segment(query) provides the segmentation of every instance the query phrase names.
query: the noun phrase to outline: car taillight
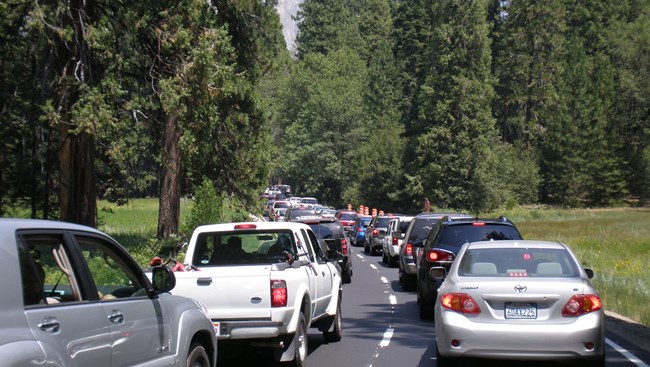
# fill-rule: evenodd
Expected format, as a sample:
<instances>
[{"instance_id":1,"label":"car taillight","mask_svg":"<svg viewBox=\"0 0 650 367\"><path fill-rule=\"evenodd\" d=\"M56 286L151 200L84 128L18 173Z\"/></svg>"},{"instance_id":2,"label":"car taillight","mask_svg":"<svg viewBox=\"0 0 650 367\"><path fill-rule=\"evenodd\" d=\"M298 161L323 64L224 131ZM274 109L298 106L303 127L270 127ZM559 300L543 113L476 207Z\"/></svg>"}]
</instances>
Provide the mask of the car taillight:
<instances>
[{"instance_id":1,"label":"car taillight","mask_svg":"<svg viewBox=\"0 0 650 367\"><path fill-rule=\"evenodd\" d=\"M583 315L595 311L602 309L602 302L599 296L591 294L587 295L574 295L567 303L564 307L562 311L562 315L566 317L573 317Z\"/></svg>"},{"instance_id":2,"label":"car taillight","mask_svg":"<svg viewBox=\"0 0 650 367\"><path fill-rule=\"evenodd\" d=\"M444 261L453 261L455 256L454 255L454 254L449 252L435 249L431 249L433 250L428 250L426 256L427 261L431 262Z\"/></svg>"},{"instance_id":3,"label":"car taillight","mask_svg":"<svg viewBox=\"0 0 650 367\"><path fill-rule=\"evenodd\" d=\"M363 232L363 229L360 227L358 227L357 232L359 233Z\"/></svg>"},{"instance_id":4,"label":"car taillight","mask_svg":"<svg viewBox=\"0 0 650 367\"><path fill-rule=\"evenodd\" d=\"M397 246L398 244L398 238L396 237L392 237L392 244L393 246Z\"/></svg>"},{"instance_id":5,"label":"car taillight","mask_svg":"<svg viewBox=\"0 0 650 367\"><path fill-rule=\"evenodd\" d=\"M287 289L286 281L282 280L271 280L270 291L271 289L271 307L286 307L288 302Z\"/></svg>"},{"instance_id":6,"label":"car taillight","mask_svg":"<svg viewBox=\"0 0 650 367\"><path fill-rule=\"evenodd\" d=\"M412 256L413 254L413 247L411 243L407 243L405 247L405 252L406 256Z\"/></svg>"},{"instance_id":7,"label":"car taillight","mask_svg":"<svg viewBox=\"0 0 650 367\"><path fill-rule=\"evenodd\" d=\"M378 235L378 231L377 229L373 229L372 234L373 236L377 236Z\"/></svg>"},{"instance_id":8,"label":"car taillight","mask_svg":"<svg viewBox=\"0 0 650 367\"><path fill-rule=\"evenodd\" d=\"M478 314L481 312L480 308L474 299L469 295L465 293L446 293L441 296L441 305L446 308L454 311L459 312L466 314Z\"/></svg>"},{"instance_id":9,"label":"car taillight","mask_svg":"<svg viewBox=\"0 0 650 367\"><path fill-rule=\"evenodd\" d=\"M341 242L341 251L343 255L348 255L348 248L347 241L346 239L342 239Z\"/></svg>"},{"instance_id":10,"label":"car taillight","mask_svg":"<svg viewBox=\"0 0 650 367\"><path fill-rule=\"evenodd\" d=\"M475 222L471 224L474 226L485 226L485 223L483 222Z\"/></svg>"}]
</instances>

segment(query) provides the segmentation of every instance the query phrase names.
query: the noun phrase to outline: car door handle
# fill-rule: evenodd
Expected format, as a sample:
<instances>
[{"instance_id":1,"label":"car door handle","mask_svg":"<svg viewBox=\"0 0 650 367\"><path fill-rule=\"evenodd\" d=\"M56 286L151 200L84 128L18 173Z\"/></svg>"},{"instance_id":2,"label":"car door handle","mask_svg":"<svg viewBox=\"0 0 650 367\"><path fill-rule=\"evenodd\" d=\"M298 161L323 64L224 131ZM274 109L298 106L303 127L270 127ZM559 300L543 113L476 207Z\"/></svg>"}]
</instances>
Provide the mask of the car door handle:
<instances>
[{"instance_id":1,"label":"car door handle","mask_svg":"<svg viewBox=\"0 0 650 367\"><path fill-rule=\"evenodd\" d=\"M60 329L60 324L56 318L50 317L45 317L42 322L37 325L41 330L48 332L55 333L59 331Z\"/></svg>"},{"instance_id":2,"label":"car door handle","mask_svg":"<svg viewBox=\"0 0 650 367\"><path fill-rule=\"evenodd\" d=\"M212 278L207 278L203 277L205 278L197 278L197 285L210 285L212 282Z\"/></svg>"},{"instance_id":3,"label":"car door handle","mask_svg":"<svg viewBox=\"0 0 650 367\"><path fill-rule=\"evenodd\" d=\"M115 310L114 309L108 317L109 321L114 324L119 324L124 322L124 314L119 311Z\"/></svg>"}]
</instances>

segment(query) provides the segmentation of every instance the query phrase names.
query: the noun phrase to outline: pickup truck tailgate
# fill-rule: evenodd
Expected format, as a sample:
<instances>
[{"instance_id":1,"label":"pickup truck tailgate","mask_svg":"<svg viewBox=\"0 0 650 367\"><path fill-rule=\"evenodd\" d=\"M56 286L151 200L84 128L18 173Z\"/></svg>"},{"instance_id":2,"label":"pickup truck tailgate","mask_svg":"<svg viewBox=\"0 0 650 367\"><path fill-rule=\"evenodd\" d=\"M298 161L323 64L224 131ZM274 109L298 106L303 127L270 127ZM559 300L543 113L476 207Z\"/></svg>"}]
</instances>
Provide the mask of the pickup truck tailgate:
<instances>
[{"instance_id":1,"label":"pickup truck tailgate","mask_svg":"<svg viewBox=\"0 0 650 367\"><path fill-rule=\"evenodd\" d=\"M209 317L213 319L226 320L261 318L271 318L270 281L271 265L235 266L201 267L199 272L176 272L176 286L172 292L198 300L207 308Z\"/></svg>"}]
</instances>

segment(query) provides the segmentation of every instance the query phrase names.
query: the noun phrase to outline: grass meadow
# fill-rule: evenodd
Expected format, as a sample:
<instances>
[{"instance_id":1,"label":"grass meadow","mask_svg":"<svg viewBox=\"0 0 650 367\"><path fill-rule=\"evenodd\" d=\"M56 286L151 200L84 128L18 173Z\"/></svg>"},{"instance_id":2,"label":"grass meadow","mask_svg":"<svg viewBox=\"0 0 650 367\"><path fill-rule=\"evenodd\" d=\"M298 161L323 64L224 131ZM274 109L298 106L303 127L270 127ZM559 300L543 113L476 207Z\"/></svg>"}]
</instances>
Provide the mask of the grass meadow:
<instances>
[{"instance_id":1,"label":"grass meadow","mask_svg":"<svg viewBox=\"0 0 650 367\"><path fill-rule=\"evenodd\" d=\"M582 209L563 209L544 207L522 207L485 215L490 216L505 215L517 225L524 238L563 242L571 247L585 267L590 267L596 272L592 282L600 292L606 309L624 315L645 325L650 326L650 276L650 208ZM157 226L158 206L158 199L136 199L121 207L102 201L98 202L99 229L111 235L129 249L137 260L144 263L156 249L150 248L155 245L160 250L160 243L154 241ZM188 214L191 203L183 201L181 205L181 215L180 224L184 223L184 215Z\"/></svg>"},{"instance_id":2,"label":"grass meadow","mask_svg":"<svg viewBox=\"0 0 650 367\"><path fill-rule=\"evenodd\" d=\"M562 242L568 245L576 254L584 266L592 268L595 272L592 282L599 291L606 309L624 315L645 325L650 326L650 292L650 208L640 209L624 208L618 209L578 209L518 208L500 213L505 215L516 224L525 239L535 239Z\"/></svg>"}]
</instances>

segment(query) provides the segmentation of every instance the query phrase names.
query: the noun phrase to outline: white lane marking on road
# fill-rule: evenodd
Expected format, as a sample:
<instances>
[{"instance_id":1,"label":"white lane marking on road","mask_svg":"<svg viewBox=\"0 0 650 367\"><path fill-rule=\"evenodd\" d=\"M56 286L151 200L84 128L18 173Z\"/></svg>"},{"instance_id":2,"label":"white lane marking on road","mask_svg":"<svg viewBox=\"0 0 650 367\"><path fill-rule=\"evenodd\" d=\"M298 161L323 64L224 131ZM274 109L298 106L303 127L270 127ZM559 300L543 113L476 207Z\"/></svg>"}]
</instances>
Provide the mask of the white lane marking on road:
<instances>
[{"instance_id":1,"label":"white lane marking on road","mask_svg":"<svg viewBox=\"0 0 650 367\"><path fill-rule=\"evenodd\" d=\"M360 255L361 254L356 254L357 257L361 259L364 259L364 256Z\"/></svg>"},{"instance_id":2,"label":"white lane marking on road","mask_svg":"<svg viewBox=\"0 0 650 367\"><path fill-rule=\"evenodd\" d=\"M635 364L639 367L650 367L650 366L642 361L634 355L614 342L607 338L605 338L605 342L609 345L619 353L621 354L631 362Z\"/></svg>"},{"instance_id":3,"label":"white lane marking on road","mask_svg":"<svg viewBox=\"0 0 650 367\"><path fill-rule=\"evenodd\" d=\"M389 344L393 334L394 330L393 328L388 328L385 332L383 336L383 338L379 345L381 347L387 347Z\"/></svg>"},{"instance_id":4,"label":"white lane marking on road","mask_svg":"<svg viewBox=\"0 0 650 367\"><path fill-rule=\"evenodd\" d=\"M394 295L390 295L389 297L389 301L391 305L395 305L397 303L396 296Z\"/></svg>"},{"instance_id":5,"label":"white lane marking on road","mask_svg":"<svg viewBox=\"0 0 650 367\"><path fill-rule=\"evenodd\" d=\"M370 267L375 270L377 270L377 267L373 264L371 264Z\"/></svg>"},{"instance_id":6,"label":"white lane marking on road","mask_svg":"<svg viewBox=\"0 0 650 367\"><path fill-rule=\"evenodd\" d=\"M388 284L388 280L387 278L382 276L380 279L381 279L382 283L387 284Z\"/></svg>"}]
</instances>

